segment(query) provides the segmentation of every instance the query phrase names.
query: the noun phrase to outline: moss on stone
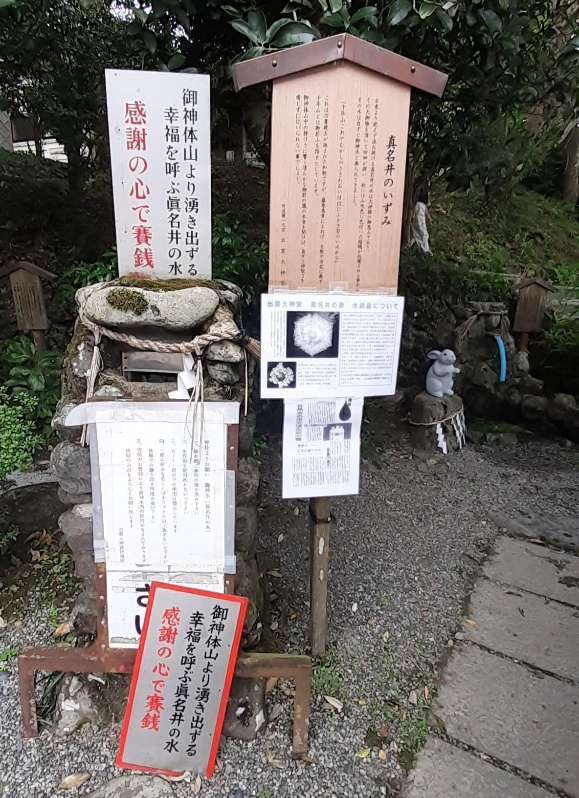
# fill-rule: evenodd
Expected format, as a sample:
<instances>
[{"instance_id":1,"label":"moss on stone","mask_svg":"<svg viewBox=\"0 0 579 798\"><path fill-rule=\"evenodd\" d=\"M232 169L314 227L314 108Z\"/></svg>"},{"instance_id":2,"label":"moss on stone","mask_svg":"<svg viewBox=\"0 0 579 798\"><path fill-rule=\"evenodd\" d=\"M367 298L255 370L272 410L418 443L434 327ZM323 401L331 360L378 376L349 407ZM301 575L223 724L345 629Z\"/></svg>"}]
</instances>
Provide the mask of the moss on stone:
<instances>
[{"instance_id":1,"label":"moss on stone","mask_svg":"<svg viewBox=\"0 0 579 798\"><path fill-rule=\"evenodd\" d=\"M129 311L138 316L142 315L148 308L148 303L143 295L124 287L114 288L107 293L106 301L112 307L120 311Z\"/></svg>"},{"instance_id":2,"label":"moss on stone","mask_svg":"<svg viewBox=\"0 0 579 798\"><path fill-rule=\"evenodd\" d=\"M128 288L139 288L150 291L163 292L199 287L204 287L219 291L220 288L219 284L213 281L201 279L182 279L154 280L146 278L132 276L128 275L118 279L114 284Z\"/></svg>"}]
</instances>

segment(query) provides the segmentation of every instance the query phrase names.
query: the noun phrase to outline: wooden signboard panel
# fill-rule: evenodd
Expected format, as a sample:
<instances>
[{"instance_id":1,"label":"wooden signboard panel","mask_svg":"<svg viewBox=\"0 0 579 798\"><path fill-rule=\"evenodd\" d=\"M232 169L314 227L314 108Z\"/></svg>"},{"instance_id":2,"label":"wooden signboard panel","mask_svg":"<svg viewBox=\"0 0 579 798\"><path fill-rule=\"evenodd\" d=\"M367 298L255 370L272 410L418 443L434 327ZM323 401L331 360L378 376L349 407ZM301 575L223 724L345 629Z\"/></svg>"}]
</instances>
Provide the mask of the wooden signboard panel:
<instances>
[{"instance_id":1,"label":"wooden signboard panel","mask_svg":"<svg viewBox=\"0 0 579 798\"><path fill-rule=\"evenodd\" d=\"M347 291L395 290L397 286L409 113L410 87L349 62L342 61L278 79L273 82L269 286L326 291L339 284Z\"/></svg>"},{"instance_id":2,"label":"wooden signboard panel","mask_svg":"<svg viewBox=\"0 0 579 798\"><path fill-rule=\"evenodd\" d=\"M22 331L43 330L48 329L48 322L45 305L44 293L40 278L36 275L22 269L10 273L10 280L18 329Z\"/></svg>"}]
</instances>

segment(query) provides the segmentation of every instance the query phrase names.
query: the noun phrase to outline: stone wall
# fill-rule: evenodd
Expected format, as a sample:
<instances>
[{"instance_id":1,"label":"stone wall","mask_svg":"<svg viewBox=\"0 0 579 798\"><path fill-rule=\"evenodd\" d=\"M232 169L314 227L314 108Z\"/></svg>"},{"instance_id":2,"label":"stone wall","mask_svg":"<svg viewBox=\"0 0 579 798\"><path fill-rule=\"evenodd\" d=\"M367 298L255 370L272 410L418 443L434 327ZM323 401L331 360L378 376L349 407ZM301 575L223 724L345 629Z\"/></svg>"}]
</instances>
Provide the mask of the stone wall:
<instances>
[{"instance_id":1,"label":"stone wall","mask_svg":"<svg viewBox=\"0 0 579 798\"><path fill-rule=\"evenodd\" d=\"M79 635L93 635L96 629L94 597L94 559L92 533L91 479L89 449L80 445L81 429L65 427L64 422L70 411L85 400L86 377L90 369L93 355L93 334L78 320L74 334L66 353L63 366L62 393L52 424L59 441L52 454L51 463L59 481L59 499L69 508L59 517L59 525L72 551L77 575L82 579L84 587L75 604L71 619L72 626ZM177 281L185 284L184 290L166 291L161 295L138 287L111 284L106 288L81 289L76 299L92 322L154 340L190 340L200 333L227 331L237 333L241 327L240 290L232 284L219 281L196 286L195 281ZM206 401L237 401L241 403L235 544L237 565L236 593L249 599L242 644L247 649L259 643L262 626L263 594L256 558L260 482L259 463L251 456L256 420L251 401L251 388L255 362L248 357L249 408L244 415L245 381L245 355L239 343L228 340L211 344L204 354L204 389ZM175 389L175 381L154 374L145 381L127 381L121 371L121 348L125 345L103 338L101 346L103 365L93 392L98 396L167 400L167 393ZM117 292L111 304L106 301L112 290ZM89 301L97 295L99 301Z\"/></svg>"},{"instance_id":2,"label":"stone wall","mask_svg":"<svg viewBox=\"0 0 579 798\"><path fill-rule=\"evenodd\" d=\"M425 356L430 349L453 349L457 357L456 365L462 370L455 378L454 389L462 397L469 416L530 423L574 440L579 440L579 407L577 397L563 394L547 395L543 382L531 376L528 352L517 350L510 326L506 306L501 303L472 302L450 308L433 330L421 325L419 319L406 324L402 343L399 388L410 398L423 389L426 373L431 363ZM499 357L495 335L500 335L505 346L507 363L506 378L504 382L499 381ZM466 322L469 326L465 335L459 335L456 330Z\"/></svg>"}]
</instances>

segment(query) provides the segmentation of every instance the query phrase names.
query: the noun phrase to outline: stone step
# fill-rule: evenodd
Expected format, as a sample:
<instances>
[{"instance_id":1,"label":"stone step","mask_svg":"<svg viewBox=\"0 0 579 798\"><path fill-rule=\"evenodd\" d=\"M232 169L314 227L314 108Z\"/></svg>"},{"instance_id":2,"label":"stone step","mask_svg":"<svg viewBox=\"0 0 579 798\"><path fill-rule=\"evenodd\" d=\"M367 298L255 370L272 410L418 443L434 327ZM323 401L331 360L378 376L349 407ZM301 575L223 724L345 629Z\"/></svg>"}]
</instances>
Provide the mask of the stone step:
<instances>
[{"instance_id":1,"label":"stone step","mask_svg":"<svg viewBox=\"0 0 579 798\"><path fill-rule=\"evenodd\" d=\"M403 793L403 798L548 798L553 794L507 771L501 769L473 754L434 737L430 737L419 757Z\"/></svg>"},{"instance_id":2,"label":"stone step","mask_svg":"<svg viewBox=\"0 0 579 798\"><path fill-rule=\"evenodd\" d=\"M449 661L440 690L436 712L444 720L449 736L510 765L516 767L575 798L579 797L579 687L530 670L523 666L467 643L456 647Z\"/></svg>"},{"instance_id":3,"label":"stone step","mask_svg":"<svg viewBox=\"0 0 579 798\"><path fill-rule=\"evenodd\" d=\"M484 573L489 579L506 583L513 586L579 607L579 557L556 551L534 544L503 537L496 546L496 551L485 564Z\"/></svg>"},{"instance_id":4,"label":"stone step","mask_svg":"<svg viewBox=\"0 0 579 798\"><path fill-rule=\"evenodd\" d=\"M476 625L468 627L464 634L467 639L496 651L566 678L579 680L579 612L573 608L527 592L486 580L480 580L472 596L468 612L470 618Z\"/></svg>"}]
</instances>

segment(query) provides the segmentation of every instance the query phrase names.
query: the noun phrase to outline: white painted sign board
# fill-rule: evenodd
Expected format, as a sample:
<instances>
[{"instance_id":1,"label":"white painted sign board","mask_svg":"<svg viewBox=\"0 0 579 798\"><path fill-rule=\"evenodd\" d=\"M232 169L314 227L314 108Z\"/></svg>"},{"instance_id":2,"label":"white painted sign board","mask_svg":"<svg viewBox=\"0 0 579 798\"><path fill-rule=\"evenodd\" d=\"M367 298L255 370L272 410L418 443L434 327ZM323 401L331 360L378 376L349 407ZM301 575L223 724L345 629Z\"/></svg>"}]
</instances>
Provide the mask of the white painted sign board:
<instances>
[{"instance_id":1,"label":"white painted sign board","mask_svg":"<svg viewBox=\"0 0 579 798\"><path fill-rule=\"evenodd\" d=\"M305 399L284 400L282 498L309 498L333 495L351 495L359 493L360 451L360 437L363 406L363 398Z\"/></svg>"},{"instance_id":2,"label":"white painted sign board","mask_svg":"<svg viewBox=\"0 0 579 798\"><path fill-rule=\"evenodd\" d=\"M390 395L395 393L403 316L404 298L379 294L363 294L277 292L261 296L261 398L336 397L357 397Z\"/></svg>"},{"instance_id":3,"label":"white painted sign board","mask_svg":"<svg viewBox=\"0 0 579 798\"><path fill-rule=\"evenodd\" d=\"M246 598L188 589L173 585L154 583L135 665L116 765L134 770L177 774L183 772L212 774L242 630L247 603Z\"/></svg>"},{"instance_id":4,"label":"white painted sign board","mask_svg":"<svg viewBox=\"0 0 579 798\"><path fill-rule=\"evenodd\" d=\"M105 70L117 245L120 275L132 274L157 279L211 277L211 159L210 136L210 77L206 75L120 70Z\"/></svg>"},{"instance_id":5,"label":"white painted sign board","mask_svg":"<svg viewBox=\"0 0 579 798\"><path fill-rule=\"evenodd\" d=\"M228 444L228 426L239 422L239 405L235 403L206 403L199 409L194 445L190 402L120 402L90 402L73 410L67 419L67 426L89 423L93 490L93 530L96 558L99 554L106 564L109 640L111 647L137 647L141 620L151 582L156 580L216 591L224 590L224 574L235 573L234 537L235 496L233 472L227 470Z\"/></svg>"}]
</instances>

